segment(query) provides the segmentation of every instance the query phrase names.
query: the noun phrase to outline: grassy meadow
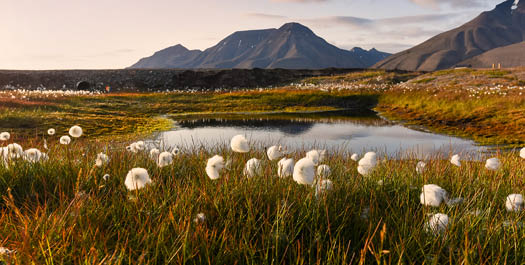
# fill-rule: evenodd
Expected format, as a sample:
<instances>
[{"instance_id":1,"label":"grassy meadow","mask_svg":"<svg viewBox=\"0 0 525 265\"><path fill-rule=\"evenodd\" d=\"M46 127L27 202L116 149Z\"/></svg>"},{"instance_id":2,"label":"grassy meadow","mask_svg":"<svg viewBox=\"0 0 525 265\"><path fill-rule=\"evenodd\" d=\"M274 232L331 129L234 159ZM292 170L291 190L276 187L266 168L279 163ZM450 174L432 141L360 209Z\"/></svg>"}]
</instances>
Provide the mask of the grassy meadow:
<instances>
[{"instance_id":1,"label":"grassy meadow","mask_svg":"<svg viewBox=\"0 0 525 265\"><path fill-rule=\"evenodd\" d=\"M52 94L11 91L0 92L0 132L11 132L11 139L0 142L0 148L16 142L25 149L36 148L49 156L33 164L22 157L0 160L0 259L4 264L447 264L522 264L525 259L525 210L513 212L506 209L506 198L510 193L525 194L525 161L515 149L484 156L500 158L501 166L498 170L486 170L484 161L469 161L465 153L460 167L452 165L447 158L434 157L425 161L427 165L422 173L416 172L417 159L400 160L378 152L378 163L369 174L362 175L357 172L358 163L350 155L363 150L344 150L329 152L323 163L331 168L332 189L318 192L315 185L299 185L292 177L278 178L276 161L269 161L262 143L250 142L249 153L234 153L227 143L218 143L211 150L197 145L180 151L169 166L159 167L146 148L135 153L125 150L131 142L147 138L153 132L170 129L175 119L189 115L250 113L265 114L351 109L357 112L374 110L391 119L439 132L463 136L484 144L520 147L525 144L525 97L521 80L525 70L515 69L502 71L466 70L425 73L400 73L369 71L338 76L305 79L298 83L277 88L239 91L99 94ZM433 207L420 204L421 188L426 184L436 184L446 190L451 198L461 198L462 203ZM126 175L133 168L146 168L152 182L141 189L128 191L125 184ZM228 162L217 180L211 180L206 173L207 160L217 154ZM450 218L447 227L442 232L427 228L431 214L444 213ZM251 179L243 175L245 164L250 158L262 159L262 172ZM67 145L60 144L59 139L76 123L84 129L84 134ZM99 167L94 164L98 153L108 154L109 162ZM297 162L309 149L287 154ZM47 135L48 128L56 128L56 135Z\"/></svg>"}]
</instances>

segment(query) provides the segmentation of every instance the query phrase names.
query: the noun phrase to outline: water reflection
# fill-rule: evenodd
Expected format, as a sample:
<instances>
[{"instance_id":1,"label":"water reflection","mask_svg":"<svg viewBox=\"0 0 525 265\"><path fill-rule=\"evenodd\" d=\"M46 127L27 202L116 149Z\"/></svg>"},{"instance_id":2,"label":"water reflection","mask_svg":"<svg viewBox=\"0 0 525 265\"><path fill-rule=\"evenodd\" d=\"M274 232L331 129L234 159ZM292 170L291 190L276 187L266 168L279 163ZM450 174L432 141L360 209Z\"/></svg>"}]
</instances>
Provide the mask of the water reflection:
<instances>
[{"instance_id":1,"label":"water reflection","mask_svg":"<svg viewBox=\"0 0 525 265\"><path fill-rule=\"evenodd\" d=\"M157 138L169 146L199 146L210 147L228 144L231 137L237 134L244 134L252 141L265 146L276 144L282 144L292 150L303 150L316 147L334 149L341 151L362 153L363 151L373 150L393 156L400 157L408 154L422 158L438 154L447 156L451 153L477 153L486 151L485 147L476 146L473 142L458 138L410 129L381 118L374 114L355 113L351 112L336 112L289 115L284 114L246 115L215 115L188 117L176 119L177 125L174 130L162 133Z\"/></svg>"}]
</instances>

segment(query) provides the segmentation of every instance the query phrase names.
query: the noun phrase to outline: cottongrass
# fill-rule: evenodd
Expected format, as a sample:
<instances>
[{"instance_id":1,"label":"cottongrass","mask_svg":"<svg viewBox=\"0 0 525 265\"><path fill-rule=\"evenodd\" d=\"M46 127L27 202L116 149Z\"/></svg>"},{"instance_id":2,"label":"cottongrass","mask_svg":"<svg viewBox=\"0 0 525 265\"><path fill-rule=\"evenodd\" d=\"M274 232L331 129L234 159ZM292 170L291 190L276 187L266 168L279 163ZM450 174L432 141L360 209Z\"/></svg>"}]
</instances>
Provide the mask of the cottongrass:
<instances>
[{"instance_id":1,"label":"cottongrass","mask_svg":"<svg viewBox=\"0 0 525 265\"><path fill-rule=\"evenodd\" d=\"M261 264L268 260L280 260L285 264L295 264L300 259L307 264L377 264L419 264L431 261L436 264L448 263L461 264L468 258L470 263L481 264L519 263L525 258L523 233L524 211L506 212L506 198L507 194L522 193L525 187L521 177L525 169L523 162L515 152L498 155L502 165L496 173L484 169L485 161L469 161L466 154L461 170L450 167L447 160L429 157L432 167L427 167L424 175L417 174L413 168L418 159L397 160L389 159L377 164L373 171L364 178L357 172L356 165L345 152L330 152L330 159L323 163L331 168L330 179L320 177L313 165L313 185L299 185L292 178L278 178L278 161L265 161L262 165L262 176L247 180L242 173L248 158L267 156L263 147L255 144L248 154L240 157L225 146L207 150L198 147L190 148L178 157L168 170L159 169L147 152L129 153L117 145L108 155L113 162L102 168L93 168L93 160L106 143L88 143L81 139L68 153L58 146L50 145L50 161L33 164L21 159L11 161L9 169L0 167L0 190L3 194L0 234L6 237L1 245L17 251L11 257L19 264L44 263L52 257L56 264L80 264L86 256L78 253L93 253L89 258L97 264L106 262L125 264L142 259L144 264L181 263L197 263L230 264L242 259L248 263ZM461 195L466 202L453 207L444 206L442 201L437 209L420 205L420 189L427 183L434 183L451 194ZM134 167L142 167L155 185L147 185L139 191L128 191L125 172ZM224 157L231 161L229 170L220 169L220 178L212 182L207 175L207 159L216 154L221 157L210 165L225 165ZM430 218L437 213L447 214L449 224L444 228L442 218ZM30 255L33 246L47 246L54 251L38 251ZM291 159L300 159L305 152L298 151L286 155ZM67 155L80 159L77 163L68 163ZM206 221L195 221L201 213ZM111 178L104 180L104 174L111 174ZM85 196L74 196L82 191ZM472 248L479 254L472 255Z\"/></svg>"},{"instance_id":2,"label":"cottongrass","mask_svg":"<svg viewBox=\"0 0 525 265\"><path fill-rule=\"evenodd\" d=\"M277 173L280 178L285 178L290 177L293 175L294 167L294 160L291 158L282 158L278 163L278 169Z\"/></svg>"},{"instance_id":3,"label":"cottongrass","mask_svg":"<svg viewBox=\"0 0 525 265\"><path fill-rule=\"evenodd\" d=\"M8 141L10 138L10 133L8 132L1 132L0 135L0 141Z\"/></svg>"},{"instance_id":4,"label":"cottongrass","mask_svg":"<svg viewBox=\"0 0 525 265\"><path fill-rule=\"evenodd\" d=\"M315 164L312 160L311 158L306 157L301 159L295 164L293 174L293 178L297 183L305 185L312 185L314 181L315 173Z\"/></svg>"},{"instance_id":5,"label":"cottongrass","mask_svg":"<svg viewBox=\"0 0 525 265\"><path fill-rule=\"evenodd\" d=\"M146 169L142 168L132 168L128 173L125 180L125 184L128 190L132 191L135 190L141 189L152 182Z\"/></svg>"},{"instance_id":6,"label":"cottongrass","mask_svg":"<svg viewBox=\"0 0 525 265\"><path fill-rule=\"evenodd\" d=\"M249 146L247 139L242 135L237 135L233 137L232 138L230 144L231 148L234 152L241 153L245 153L249 152L250 149Z\"/></svg>"},{"instance_id":7,"label":"cottongrass","mask_svg":"<svg viewBox=\"0 0 525 265\"><path fill-rule=\"evenodd\" d=\"M225 166L224 158L222 156L216 155L209 159L208 158L207 164L205 169L207 174L210 179L215 180L220 178L220 173Z\"/></svg>"},{"instance_id":8,"label":"cottongrass","mask_svg":"<svg viewBox=\"0 0 525 265\"><path fill-rule=\"evenodd\" d=\"M69 145L71 142L71 138L68 136L61 136L59 140L60 144L65 145Z\"/></svg>"}]
</instances>

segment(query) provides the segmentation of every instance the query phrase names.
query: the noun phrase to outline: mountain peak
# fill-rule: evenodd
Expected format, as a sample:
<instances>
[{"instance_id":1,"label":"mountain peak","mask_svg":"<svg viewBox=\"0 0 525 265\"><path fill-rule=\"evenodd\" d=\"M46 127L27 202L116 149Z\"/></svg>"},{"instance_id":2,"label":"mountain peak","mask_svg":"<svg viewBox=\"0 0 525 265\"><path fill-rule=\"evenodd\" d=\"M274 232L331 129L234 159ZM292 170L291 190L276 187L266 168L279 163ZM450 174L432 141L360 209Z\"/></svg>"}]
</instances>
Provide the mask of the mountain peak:
<instances>
[{"instance_id":1,"label":"mountain peak","mask_svg":"<svg viewBox=\"0 0 525 265\"><path fill-rule=\"evenodd\" d=\"M278 29L282 31L298 32L302 32L312 34L314 33L307 27L299 23L295 22L291 22L283 25Z\"/></svg>"}]
</instances>

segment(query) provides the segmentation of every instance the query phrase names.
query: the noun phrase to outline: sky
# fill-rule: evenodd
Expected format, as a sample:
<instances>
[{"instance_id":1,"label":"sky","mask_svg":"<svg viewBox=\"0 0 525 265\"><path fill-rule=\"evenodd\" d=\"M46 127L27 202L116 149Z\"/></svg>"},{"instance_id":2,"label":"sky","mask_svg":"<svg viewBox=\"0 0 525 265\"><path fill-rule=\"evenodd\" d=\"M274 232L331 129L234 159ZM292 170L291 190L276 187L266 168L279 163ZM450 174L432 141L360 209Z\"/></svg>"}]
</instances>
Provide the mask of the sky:
<instances>
[{"instance_id":1,"label":"sky","mask_svg":"<svg viewBox=\"0 0 525 265\"><path fill-rule=\"evenodd\" d=\"M481 12L491 9L504 0L196 0L190 1L170 0L0 0L0 69L115 69L128 67L143 57L151 56L155 51L180 43L189 49L205 49L211 47L233 32L242 30L276 28L287 22L298 22L310 28L318 35L332 44L344 49L350 49L357 46L367 49L373 48L392 53L398 52L416 45L441 32L457 27L477 16Z\"/></svg>"}]
</instances>

